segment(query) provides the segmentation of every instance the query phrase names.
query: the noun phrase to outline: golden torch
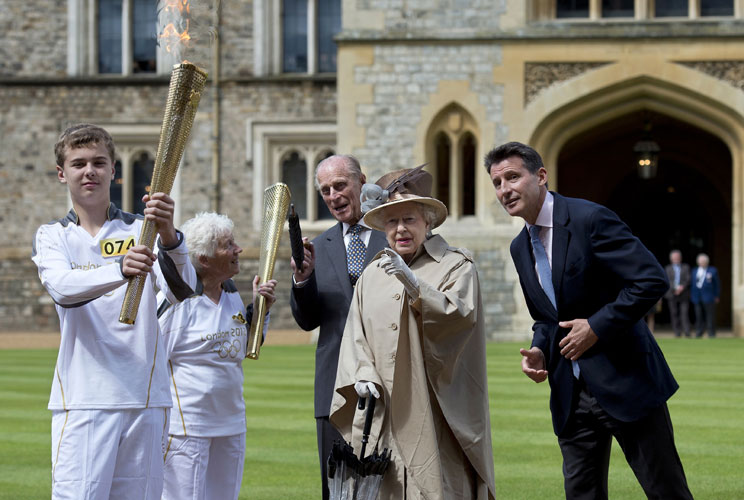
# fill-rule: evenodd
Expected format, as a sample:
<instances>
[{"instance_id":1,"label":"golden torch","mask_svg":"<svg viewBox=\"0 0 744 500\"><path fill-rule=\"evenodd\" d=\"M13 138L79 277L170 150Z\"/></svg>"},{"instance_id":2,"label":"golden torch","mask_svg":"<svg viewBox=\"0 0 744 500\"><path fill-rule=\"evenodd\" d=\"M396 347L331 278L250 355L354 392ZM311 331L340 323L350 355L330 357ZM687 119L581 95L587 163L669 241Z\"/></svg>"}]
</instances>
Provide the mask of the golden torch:
<instances>
[{"instance_id":1,"label":"golden torch","mask_svg":"<svg viewBox=\"0 0 744 500\"><path fill-rule=\"evenodd\" d=\"M208 73L191 63L185 62L175 65L172 73L164 117L162 123L159 143L150 188L150 194L161 192L169 194L173 184L194 119ZM134 324L147 277L139 275L129 279L127 288L119 319L121 323ZM146 245L153 250L156 233L155 224L146 220L142 226L138 244Z\"/></svg>"},{"instance_id":2,"label":"golden torch","mask_svg":"<svg viewBox=\"0 0 744 500\"><path fill-rule=\"evenodd\" d=\"M283 183L275 183L264 190L264 216L262 226L259 268L259 276L261 284L272 278L278 248L289 206L291 194L287 185ZM259 294L255 299L253 305L253 313L247 345L246 357L252 359L258 359L263 333L263 325L267 311L265 298Z\"/></svg>"}]
</instances>

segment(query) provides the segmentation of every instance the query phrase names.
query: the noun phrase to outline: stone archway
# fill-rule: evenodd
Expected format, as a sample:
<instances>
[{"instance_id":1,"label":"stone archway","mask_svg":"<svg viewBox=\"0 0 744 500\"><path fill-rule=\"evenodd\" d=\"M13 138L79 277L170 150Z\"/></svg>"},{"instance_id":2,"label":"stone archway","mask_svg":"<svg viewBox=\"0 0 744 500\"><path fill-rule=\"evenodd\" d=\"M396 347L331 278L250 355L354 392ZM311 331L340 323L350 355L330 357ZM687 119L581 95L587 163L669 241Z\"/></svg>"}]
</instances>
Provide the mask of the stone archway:
<instances>
[{"instance_id":1,"label":"stone archway","mask_svg":"<svg viewBox=\"0 0 744 500\"><path fill-rule=\"evenodd\" d=\"M719 327L731 328L731 293L732 259L731 248L732 180L731 155L728 148L719 138L696 127L659 113L639 111L609 121L569 140L560 151L556 164L561 194L589 199L604 205L616 212L665 266L670 249L681 249L685 261L694 267L696 255L701 252L709 254L721 277L722 292L717 317ZM641 137L645 123L651 124L651 135L660 147L658 171L650 178L642 178L637 170L633 146ZM662 326L669 321L665 306L655 323Z\"/></svg>"},{"instance_id":2,"label":"stone archway","mask_svg":"<svg viewBox=\"0 0 744 500\"><path fill-rule=\"evenodd\" d=\"M728 272L728 287L731 324L736 336L744 336L744 245L742 241L744 219L743 210L742 184L744 169L744 119L738 110L730 108L727 103L674 83L645 75L609 83L588 92L575 93L581 96L573 101L565 101L543 110L528 140L542 154L549 172L552 188L564 193L563 184L569 180L558 173L564 148L569 152L572 144L581 144L581 136L590 137L594 131L610 131L626 117L645 112L666 117L674 122L676 128L691 126L707 134L726 149L730 158L728 163L730 175L723 180L724 185L728 179L729 201L725 204L729 215L724 220L723 225L728 224L727 241L715 243L729 247L726 254L731 256ZM582 193L570 193L584 197L591 189L582 188ZM610 204L613 194L605 193L605 203ZM613 186L612 182L603 179L602 185ZM616 179L614 187L619 187L622 179ZM566 195L572 189L566 186ZM659 255L663 263L667 259ZM719 81L717 85L727 85Z\"/></svg>"}]
</instances>

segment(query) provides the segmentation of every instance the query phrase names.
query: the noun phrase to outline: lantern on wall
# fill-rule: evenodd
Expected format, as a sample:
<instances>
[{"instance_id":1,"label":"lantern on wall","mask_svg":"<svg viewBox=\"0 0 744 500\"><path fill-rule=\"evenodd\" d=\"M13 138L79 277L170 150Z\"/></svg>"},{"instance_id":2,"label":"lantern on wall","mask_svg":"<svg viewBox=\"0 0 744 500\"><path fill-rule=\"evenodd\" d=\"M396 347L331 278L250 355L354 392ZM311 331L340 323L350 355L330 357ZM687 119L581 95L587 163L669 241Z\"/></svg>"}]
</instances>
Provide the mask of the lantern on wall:
<instances>
[{"instance_id":1,"label":"lantern on wall","mask_svg":"<svg viewBox=\"0 0 744 500\"><path fill-rule=\"evenodd\" d=\"M648 120L644 126L643 134L640 140L635 143L633 150L636 161L636 166L639 177L643 179L652 179L657 175L658 160L660 149L658 145L653 139L651 135L651 125Z\"/></svg>"}]
</instances>

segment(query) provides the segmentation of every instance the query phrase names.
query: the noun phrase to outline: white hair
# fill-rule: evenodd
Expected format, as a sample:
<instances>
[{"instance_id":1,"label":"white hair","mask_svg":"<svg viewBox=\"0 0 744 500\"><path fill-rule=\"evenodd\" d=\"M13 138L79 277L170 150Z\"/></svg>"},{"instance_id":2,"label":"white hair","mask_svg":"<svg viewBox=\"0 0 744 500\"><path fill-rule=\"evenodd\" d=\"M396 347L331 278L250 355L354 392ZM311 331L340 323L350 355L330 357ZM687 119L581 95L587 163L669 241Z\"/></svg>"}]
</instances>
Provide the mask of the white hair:
<instances>
[{"instance_id":1,"label":"white hair","mask_svg":"<svg viewBox=\"0 0 744 500\"><path fill-rule=\"evenodd\" d=\"M437 220L437 213L436 209L428 205L421 203L417 203L423 218L426 223L431 227Z\"/></svg>"},{"instance_id":2,"label":"white hair","mask_svg":"<svg viewBox=\"0 0 744 500\"><path fill-rule=\"evenodd\" d=\"M332 155L319 162L315 171L315 187L317 191L320 191L320 184L318 178L318 172L324 166L333 164L339 161L342 161L346 168L350 178L362 183L363 173L359 162L353 155Z\"/></svg>"},{"instance_id":3,"label":"white hair","mask_svg":"<svg viewBox=\"0 0 744 500\"><path fill-rule=\"evenodd\" d=\"M234 225L233 221L225 215L219 214L212 212L202 212L197 214L192 218L183 223L181 227L187 247L189 251L189 257L197 273L201 273L202 269L199 259L200 256L210 257L214 256L220 239L227 237L233 231Z\"/></svg>"},{"instance_id":4,"label":"white hair","mask_svg":"<svg viewBox=\"0 0 744 500\"><path fill-rule=\"evenodd\" d=\"M710 264L710 260L709 256L705 253L699 253L696 258L696 262L699 265L700 260L703 259L706 263L706 265Z\"/></svg>"}]
</instances>

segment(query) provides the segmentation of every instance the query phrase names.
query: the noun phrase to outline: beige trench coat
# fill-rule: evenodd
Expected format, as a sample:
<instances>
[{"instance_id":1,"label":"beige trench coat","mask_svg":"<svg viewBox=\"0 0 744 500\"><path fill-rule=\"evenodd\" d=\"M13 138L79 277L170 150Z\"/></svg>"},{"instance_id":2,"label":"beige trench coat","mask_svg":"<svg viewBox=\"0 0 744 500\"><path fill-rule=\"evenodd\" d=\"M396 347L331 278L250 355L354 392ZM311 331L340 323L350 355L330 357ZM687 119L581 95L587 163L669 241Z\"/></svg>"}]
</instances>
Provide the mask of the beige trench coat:
<instances>
[{"instance_id":1,"label":"beige trench coat","mask_svg":"<svg viewBox=\"0 0 744 500\"><path fill-rule=\"evenodd\" d=\"M448 246L445 240L437 234L426 241L410 266L419 281L421 297L411 304L401 283L378 267L380 253L366 268L356 285L342 341L330 420L359 453L364 413L355 411L358 398L353 383L363 380L374 382L382 394L376 408L367 454L378 446L380 452L386 447L392 450L393 460L383 480L381 499L493 499L495 495L481 296L476 268L469 252Z\"/></svg>"}]
</instances>

